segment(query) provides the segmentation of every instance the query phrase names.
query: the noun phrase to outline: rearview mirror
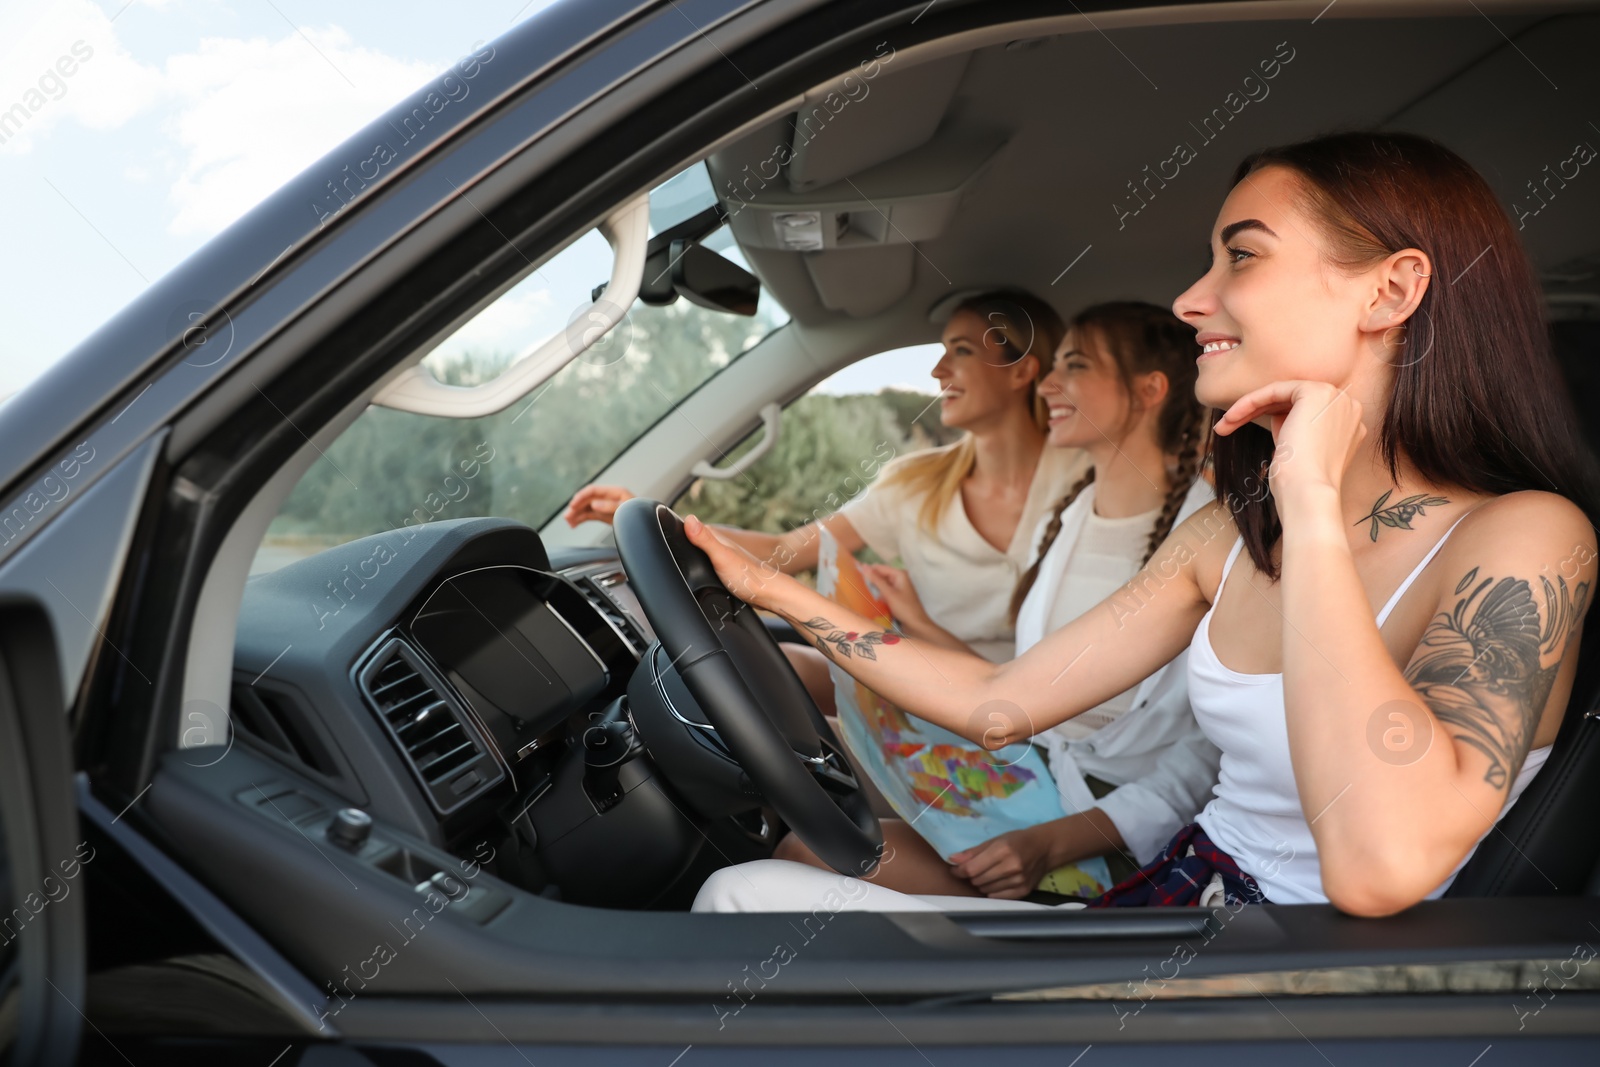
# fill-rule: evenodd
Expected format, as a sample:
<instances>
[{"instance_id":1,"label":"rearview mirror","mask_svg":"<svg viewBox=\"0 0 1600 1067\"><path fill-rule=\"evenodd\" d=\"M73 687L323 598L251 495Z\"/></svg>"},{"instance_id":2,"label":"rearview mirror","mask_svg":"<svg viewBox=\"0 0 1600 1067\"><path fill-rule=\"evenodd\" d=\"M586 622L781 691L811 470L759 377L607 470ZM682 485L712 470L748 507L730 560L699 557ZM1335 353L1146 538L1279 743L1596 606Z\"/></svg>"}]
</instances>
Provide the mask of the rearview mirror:
<instances>
[{"instance_id":1,"label":"rearview mirror","mask_svg":"<svg viewBox=\"0 0 1600 1067\"><path fill-rule=\"evenodd\" d=\"M753 316L757 310L761 284L753 274L704 246L679 239L672 241L670 248L671 278L673 289L692 303L709 309L738 315Z\"/></svg>"}]
</instances>

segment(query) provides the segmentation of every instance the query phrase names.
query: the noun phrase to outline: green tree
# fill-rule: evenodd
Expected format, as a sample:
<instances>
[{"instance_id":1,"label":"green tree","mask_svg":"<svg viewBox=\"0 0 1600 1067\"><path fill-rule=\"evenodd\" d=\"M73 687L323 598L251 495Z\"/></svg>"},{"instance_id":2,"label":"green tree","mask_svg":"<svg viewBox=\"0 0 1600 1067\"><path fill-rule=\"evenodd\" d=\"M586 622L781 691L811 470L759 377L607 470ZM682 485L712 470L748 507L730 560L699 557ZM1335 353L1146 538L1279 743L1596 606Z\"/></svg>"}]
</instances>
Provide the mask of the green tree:
<instances>
[{"instance_id":1,"label":"green tree","mask_svg":"<svg viewBox=\"0 0 1600 1067\"><path fill-rule=\"evenodd\" d=\"M682 300L661 309L638 304L605 341L570 363L527 398L494 415L472 419L439 418L373 407L361 415L305 473L269 529L268 540L314 546L337 543L426 519L502 515L539 527L555 514L579 488L688 395L779 324L773 313L742 317L712 312ZM429 368L447 384L470 385L493 378L514 358L506 352L472 352Z\"/></svg>"},{"instance_id":2,"label":"green tree","mask_svg":"<svg viewBox=\"0 0 1600 1067\"><path fill-rule=\"evenodd\" d=\"M684 398L780 324L771 312L749 318L716 313L682 301L660 308L636 304L623 325L528 396L495 415L472 419L439 418L374 407L362 414L307 471L268 530L268 543L312 549L430 519L498 515L541 527L626 447L673 410ZM789 405L784 414L778 444L744 476L728 481L697 480L679 503L707 520L777 533L804 524L862 492L885 458L955 440L926 393L887 389L875 395L810 394ZM447 384L467 386L490 380L510 365L513 353L473 351L447 361L429 361L430 369ZM753 447L758 430L731 452L735 459Z\"/></svg>"},{"instance_id":3,"label":"green tree","mask_svg":"<svg viewBox=\"0 0 1600 1067\"><path fill-rule=\"evenodd\" d=\"M907 438L892 409L877 396L833 396L817 394L800 398L784 411L777 445L742 476L724 481L701 479L692 484L681 502L704 520L772 532L791 529L833 512L842 502L860 494L884 461L906 449ZM736 460L753 446L759 432L730 453L729 460Z\"/></svg>"},{"instance_id":4,"label":"green tree","mask_svg":"<svg viewBox=\"0 0 1600 1067\"><path fill-rule=\"evenodd\" d=\"M952 442L960 433L942 425L929 395L903 390L883 390L876 394L838 395L812 393L785 408L777 445L742 477L725 481L697 479L677 503L707 521L774 533L783 532L832 513L845 501L860 494L881 467L883 459ZM747 453L763 433L758 429L717 465L724 466Z\"/></svg>"}]
</instances>

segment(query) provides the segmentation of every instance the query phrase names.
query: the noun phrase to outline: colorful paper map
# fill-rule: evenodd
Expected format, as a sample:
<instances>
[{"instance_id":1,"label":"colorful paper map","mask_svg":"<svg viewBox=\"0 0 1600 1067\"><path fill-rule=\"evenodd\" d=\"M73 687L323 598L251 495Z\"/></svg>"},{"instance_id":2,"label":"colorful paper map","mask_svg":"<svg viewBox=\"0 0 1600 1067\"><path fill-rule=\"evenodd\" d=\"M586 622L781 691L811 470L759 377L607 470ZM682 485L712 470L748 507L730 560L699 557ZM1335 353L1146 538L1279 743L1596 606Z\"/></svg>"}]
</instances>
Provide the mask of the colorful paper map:
<instances>
[{"instance_id":1,"label":"colorful paper map","mask_svg":"<svg viewBox=\"0 0 1600 1067\"><path fill-rule=\"evenodd\" d=\"M899 816L910 824L945 858L1010 831L1064 817L1060 793L1039 751L1027 741L992 751L908 713L877 695L830 660L839 719L845 744ZM894 627L890 611L850 555L838 553L836 541L823 529L819 549L817 591L887 631ZM1097 896L1112 884L1106 861L1096 856L1048 873L1040 885L1065 895Z\"/></svg>"}]
</instances>

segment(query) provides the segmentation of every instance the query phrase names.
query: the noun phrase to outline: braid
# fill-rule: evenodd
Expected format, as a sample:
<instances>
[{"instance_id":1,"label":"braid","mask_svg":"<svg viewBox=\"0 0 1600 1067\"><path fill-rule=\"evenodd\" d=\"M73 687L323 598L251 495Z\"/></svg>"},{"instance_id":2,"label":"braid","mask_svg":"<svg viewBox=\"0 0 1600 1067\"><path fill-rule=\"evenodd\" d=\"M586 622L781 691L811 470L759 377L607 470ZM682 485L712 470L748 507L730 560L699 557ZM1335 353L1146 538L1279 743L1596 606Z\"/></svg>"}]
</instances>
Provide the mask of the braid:
<instances>
[{"instance_id":1,"label":"braid","mask_svg":"<svg viewBox=\"0 0 1600 1067\"><path fill-rule=\"evenodd\" d=\"M1132 396L1134 375L1158 371L1167 377L1168 391L1155 419L1155 442L1165 454L1177 454L1176 466L1169 476L1166 495L1145 549L1141 565L1146 565L1172 530L1209 449L1209 435L1205 408L1193 394L1197 371L1194 356L1194 332L1167 309L1136 301L1114 301L1085 309L1072 318L1069 328L1096 336L1102 349L1113 358L1125 389Z\"/></svg>"},{"instance_id":2,"label":"braid","mask_svg":"<svg viewBox=\"0 0 1600 1067\"><path fill-rule=\"evenodd\" d=\"M1051 519L1047 525L1037 553L1031 565L1019 578L1013 593L1008 610L1008 620L1014 624L1023 602L1037 578L1044 558L1059 535L1062 527L1064 513L1094 479L1095 472L1092 466L1057 504Z\"/></svg>"},{"instance_id":3,"label":"braid","mask_svg":"<svg viewBox=\"0 0 1600 1067\"><path fill-rule=\"evenodd\" d=\"M1073 317L1068 326L1080 333L1091 332L1100 347L1113 358L1125 390L1132 396L1134 375L1158 370L1167 377L1168 391L1155 420L1155 442L1165 456L1176 453L1177 462L1169 477L1166 495L1143 555L1142 568L1171 533L1186 498L1210 453L1210 436L1206 409L1193 394L1196 375L1194 331L1166 309L1138 301L1115 301L1089 307ZM1010 605L1010 618L1014 622L1022 603L1036 581L1045 556L1060 534L1064 511L1095 478L1092 468L1066 495L1047 526L1036 559L1018 581Z\"/></svg>"},{"instance_id":4,"label":"braid","mask_svg":"<svg viewBox=\"0 0 1600 1067\"><path fill-rule=\"evenodd\" d=\"M1189 491L1199 474L1202 458L1199 419L1193 417L1183 430L1177 462L1162 509L1152 531L1140 567L1147 565L1155 552L1170 534ZM1190 414L1197 415L1201 409L1196 406Z\"/></svg>"}]
</instances>

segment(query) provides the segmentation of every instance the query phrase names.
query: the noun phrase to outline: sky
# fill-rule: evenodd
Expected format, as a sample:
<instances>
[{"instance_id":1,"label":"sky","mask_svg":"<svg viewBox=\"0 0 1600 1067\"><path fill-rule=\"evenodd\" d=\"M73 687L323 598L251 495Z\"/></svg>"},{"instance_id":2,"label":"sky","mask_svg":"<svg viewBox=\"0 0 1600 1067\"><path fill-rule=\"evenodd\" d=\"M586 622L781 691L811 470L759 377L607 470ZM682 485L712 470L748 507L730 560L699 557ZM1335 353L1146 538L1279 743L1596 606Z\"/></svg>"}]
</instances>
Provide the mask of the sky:
<instances>
[{"instance_id":1,"label":"sky","mask_svg":"<svg viewBox=\"0 0 1600 1067\"><path fill-rule=\"evenodd\" d=\"M466 52L557 2L583 0L453 0L448 4L376 0L5 0L0 5L0 203L8 208L0 248L0 398L13 395L146 288L266 196ZM473 339L522 349L564 323L571 297L547 290L536 275L519 287L514 301L492 308L471 325ZM935 345L866 360L823 384L825 391L871 391L890 384L931 391ZM604 278L609 258L602 242L573 252Z\"/></svg>"}]
</instances>

